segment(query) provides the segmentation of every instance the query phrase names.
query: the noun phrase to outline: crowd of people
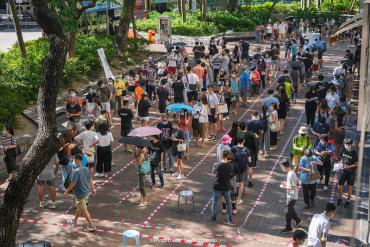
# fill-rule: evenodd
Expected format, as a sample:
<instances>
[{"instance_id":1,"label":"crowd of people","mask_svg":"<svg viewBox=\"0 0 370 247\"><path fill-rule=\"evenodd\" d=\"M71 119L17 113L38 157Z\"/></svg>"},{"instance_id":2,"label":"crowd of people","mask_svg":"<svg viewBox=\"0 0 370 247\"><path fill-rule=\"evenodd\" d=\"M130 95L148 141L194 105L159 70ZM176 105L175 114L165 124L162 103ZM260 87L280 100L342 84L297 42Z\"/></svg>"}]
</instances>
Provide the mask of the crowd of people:
<instances>
[{"instance_id":1,"label":"crowd of people","mask_svg":"<svg viewBox=\"0 0 370 247\"><path fill-rule=\"evenodd\" d=\"M210 40L208 50L203 43L196 42L190 57L185 47L175 47L165 59L157 60L150 56L138 71L131 71L127 77L120 73L113 78L98 81L97 88L89 87L84 103L76 90L71 89L65 106L68 130L58 147L58 151L38 178L40 207L56 208L56 185L67 195L73 191L76 208L75 225L81 213L88 220L88 231L95 231L87 206L89 194L95 195L94 178L109 177L112 169L112 144L114 140L111 129L114 116L121 118L121 137L127 137L137 120L143 128L151 123L150 109L160 118L156 126L162 133L148 137L151 147L124 145L124 152L133 153L138 170L138 181L140 193L139 207L145 207L150 200L146 194L147 181L153 189L165 190L166 176L174 176L179 181L186 177L184 162L190 158L190 146L203 149L208 141L217 140L217 133L223 133L217 148L216 160L212 170L215 176L211 208L211 221L217 223L217 205L219 197L223 197L222 213L226 214L226 224L233 225L233 216L237 214L238 208L246 199L245 187L254 188L253 176L261 157L267 157L278 148L279 139L285 134L285 120L290 112L291 105L296 104L299 93L304 94L307 125L300 126L298 133L292 140L291 162L284 160L280 162L283 171L287 173L287 180L280 185L286 190L287 200L285 213L286 225L282 232L290 232L301 225L301 221L294 207L301 187L306 210L315 207L316 190L321 188L327 192L334 161L341 165L339 178L337 207L343 204L343 185L347 183L348 197L344 204L345 209L350 206L357 164L357 154L353 140L345 137L345 126L350 124L348 120L351 113L351 83L347 76L360 68L356 55L348 49L341 63L333 72L332 79L328 81L321 73L325 47L320 39L309 45L309 40L300 38L310 27L309 21L293 21L256 26L256 41L265 40L270 44L264 49L260 48L252 49L246 38L233 46L227 46L225 41ZM321 246L326 240L329 227L320 235L315 227L333 216L335 206L329 203L324 214L314 216L308 234L309 246ZM15 167L15 153L16 145L13 129L6 127L1 144L6 153L6 163L10 180ZM236 120L239 112L254 103L261 103L261 108L244 119ZM172 103L184 104L191 107L177 112L169 112L167 107ZM293 235L297 244L306 237L304 232L298 231ZM45 184L49 186L51 203L46 204L44 194ZM233 119L231 129L225 134L224 121ZM328 20L322 28L329 33L334 23ZM57 182L56 173L61 170L62 180ZM143 171L144 164L150 166L149 173ZM267 96L261 98L262 90L267 90ZM80 123L83 115L87 116L87 121ZM160 180L157 185L156 174Z\"/></svg>"}]
</instances>

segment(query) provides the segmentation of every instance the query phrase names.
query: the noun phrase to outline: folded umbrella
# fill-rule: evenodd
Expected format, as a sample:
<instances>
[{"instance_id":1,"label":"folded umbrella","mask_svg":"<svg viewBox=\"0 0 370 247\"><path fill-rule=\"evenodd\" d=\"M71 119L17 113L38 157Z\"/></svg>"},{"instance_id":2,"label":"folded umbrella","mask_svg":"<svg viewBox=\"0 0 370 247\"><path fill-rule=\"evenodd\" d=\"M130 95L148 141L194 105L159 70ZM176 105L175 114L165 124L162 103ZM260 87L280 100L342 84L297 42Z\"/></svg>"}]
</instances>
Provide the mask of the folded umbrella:
<instances>
[{"instance_id":1,"label":"folded umbrella","mask_svg":"<svg viewBox=\"0 0 370 247\"><path fill-rule=\"evenodd\" d=\"M144 137L148 136L159 135L162 131L159 129L155 127L145 126L147 127L142 127L133 129L128 135L129 136Z\"/></svg>"},{"instance_id":2,"label":"folded umbrella","mask_svg":"<svg viewBox=\"0 0 370 247\"><path fill-rule=\"evenodd\" d=\"M176 46L180 47L184 47L188 44L184 42L176 42L171 45L175 47Z\"/></svg>"},{"instance_id":3,"label":"folded umbrella","mask_svg":"<svg viewBox=\"0 0 370 247\"><path fill-rule=\"evenodd\" d=\"M180 112L184 110L185 110L190 113L194 110L193 109L191 106L185 104L179 103L175 103L177 104L172 104L168 106L167 105L167 110L174 112Z\"/></svg>"},{"instance_id":4,"label":"folded umbrella","mask_svg":"<svg viewBox=\"0 0 370 247\"><path fill-rule=\"evenodd\" d=\"M144 139L143 137L133 136L126 136L128 137L123 137L118 140L118 144L119 143L130 145L145 147L149 147L152 148L153 146L149 139Z\"/></svg>"}]
</instances>

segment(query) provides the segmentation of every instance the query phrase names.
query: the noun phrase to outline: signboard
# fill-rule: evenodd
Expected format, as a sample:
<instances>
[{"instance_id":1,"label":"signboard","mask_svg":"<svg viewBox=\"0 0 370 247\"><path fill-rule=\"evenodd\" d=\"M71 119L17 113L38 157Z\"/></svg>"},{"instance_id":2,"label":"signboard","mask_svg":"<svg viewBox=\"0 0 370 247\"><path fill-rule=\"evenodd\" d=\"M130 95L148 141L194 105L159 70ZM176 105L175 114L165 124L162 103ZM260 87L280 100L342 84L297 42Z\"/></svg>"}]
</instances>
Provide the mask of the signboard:
<instances>
[{"instance_id":1,"label":"signboard","mask_svg":"<svg viewBox=\"0 0 370 247\"><path fill-rule=\"evenodd\" d=\"M22 4L23 2L23 0L16 0L16 2L15 0L16 4Z\"/></svg>"},{"instance_id":2,"label":"signboard","mask_svg":"<svg viewBox=\"0 0 370 247\"><path fill-rule=\"evenodd\" d=\"M105 49L101 48L97 50L103 67L106 78L106 79L111 78L115 79L114 78L114 77L108 63L105 55L104 50Z\"/></svg>"}]
</instances>

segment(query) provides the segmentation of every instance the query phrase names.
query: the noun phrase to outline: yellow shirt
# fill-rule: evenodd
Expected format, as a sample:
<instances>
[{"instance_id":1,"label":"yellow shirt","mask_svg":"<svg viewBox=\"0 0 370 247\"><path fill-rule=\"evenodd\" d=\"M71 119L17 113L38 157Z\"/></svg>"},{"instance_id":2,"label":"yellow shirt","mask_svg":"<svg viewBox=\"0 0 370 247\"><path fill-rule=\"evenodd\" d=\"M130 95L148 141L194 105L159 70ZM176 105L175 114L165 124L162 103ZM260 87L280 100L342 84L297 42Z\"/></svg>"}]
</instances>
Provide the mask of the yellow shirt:
<instances>
[{"instance_id":1,"label":"yellow shirt","mask_svg":"<svg viewBox=\"0 0 370 247\"><path fill-rule=\"evenodd\" d=\"M115 81L114 85L117 91L117 96L122 96L122 91L126 89L126 82L123 78L122 80Z\"/></svg>"}]
</instances>

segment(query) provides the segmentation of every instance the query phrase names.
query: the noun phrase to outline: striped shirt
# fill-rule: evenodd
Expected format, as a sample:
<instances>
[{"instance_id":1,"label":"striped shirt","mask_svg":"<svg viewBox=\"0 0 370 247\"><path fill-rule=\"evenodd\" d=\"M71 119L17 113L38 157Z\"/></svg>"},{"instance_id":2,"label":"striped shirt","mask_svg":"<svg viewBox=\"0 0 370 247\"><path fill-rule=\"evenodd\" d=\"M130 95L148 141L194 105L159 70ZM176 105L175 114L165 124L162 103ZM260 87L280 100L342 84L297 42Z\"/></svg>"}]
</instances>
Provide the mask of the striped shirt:
<instances>
[{"instance_id":1,"label":"striped shirt","mask_svg":"<svg viewBox=\"0 0 370 247\"><path fill-rule=\"evenodd\" d=\"M16 140L14 136L12 136L9 138L6 137L6 135L2 135L2 144L3 146L16 145Z\"/></svg>"}]
</instances>

